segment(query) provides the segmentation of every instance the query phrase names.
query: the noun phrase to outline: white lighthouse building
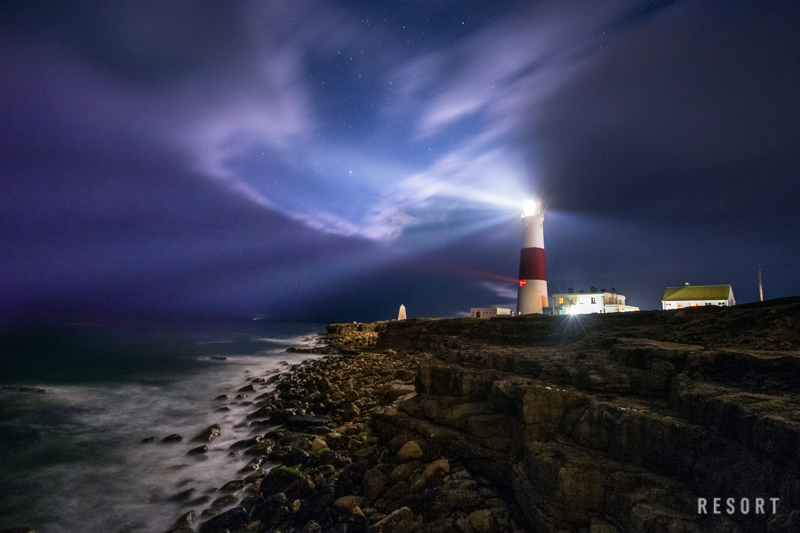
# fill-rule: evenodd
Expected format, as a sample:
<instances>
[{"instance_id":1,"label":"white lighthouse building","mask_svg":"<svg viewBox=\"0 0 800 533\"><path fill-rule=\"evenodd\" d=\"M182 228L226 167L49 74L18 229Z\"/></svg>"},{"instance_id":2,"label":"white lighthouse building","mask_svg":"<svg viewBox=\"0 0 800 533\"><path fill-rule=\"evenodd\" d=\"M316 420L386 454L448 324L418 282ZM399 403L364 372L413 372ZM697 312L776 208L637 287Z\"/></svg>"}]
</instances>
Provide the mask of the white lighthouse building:
<instances>
[{"instance_id":1,"label":"white lighthouse building","mask_svg":"<svg viewBox=\"0 0 800 533\"><path fill-rule=\"evenodd\" d=\"M541 202L536 196L525 202L525 208L522 217L523 230L519 274L519 284L517 306L517 314L543 313L543 307L548 307L548 295L546 277L543 231L543 216Z\"/></svg>"}]
</instances>

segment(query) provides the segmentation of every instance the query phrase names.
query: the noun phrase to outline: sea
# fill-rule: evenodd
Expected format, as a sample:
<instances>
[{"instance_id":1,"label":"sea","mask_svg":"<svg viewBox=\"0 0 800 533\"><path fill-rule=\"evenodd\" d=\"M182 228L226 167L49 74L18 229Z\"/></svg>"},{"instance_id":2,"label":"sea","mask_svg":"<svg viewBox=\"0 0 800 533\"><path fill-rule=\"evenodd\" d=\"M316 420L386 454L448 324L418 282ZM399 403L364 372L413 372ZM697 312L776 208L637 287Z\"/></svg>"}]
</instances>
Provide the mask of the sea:
<instances>
[{"instance_id":1,"label":"sea","mask_svg":"<svg viewBox=\"0 0 800 533\"><path fill-rule=\"evenodd\" d=\"M115 532L120 533L165 532L178 517L192 509L198 514L209 505L187 506L186 501L208 495L211 501L223 495L218 490L225 482L244 477L236 472L251 458L232 455L227 448L236 441L264 432L249 429L245 416L254 410L247 403L269 388L263 388L245 398L236 398L236 392L256 377L269 377L318 354L286 352L289 347L308 348L317 343L326 325L257 321L237 323L190 325L109 325L83 324L33 326L0 333L0 529L23 526L32 528L38 533ZM213 423L221 425L221 436L210 444L208 453L191 457L186 451L199 445L190 439ZM184 439L177 443L160 442L165 436L177 433ZM230 400L214 400L225 393ZM154 442L141 442L155 436Z\"/></svg>"}]
</instances>

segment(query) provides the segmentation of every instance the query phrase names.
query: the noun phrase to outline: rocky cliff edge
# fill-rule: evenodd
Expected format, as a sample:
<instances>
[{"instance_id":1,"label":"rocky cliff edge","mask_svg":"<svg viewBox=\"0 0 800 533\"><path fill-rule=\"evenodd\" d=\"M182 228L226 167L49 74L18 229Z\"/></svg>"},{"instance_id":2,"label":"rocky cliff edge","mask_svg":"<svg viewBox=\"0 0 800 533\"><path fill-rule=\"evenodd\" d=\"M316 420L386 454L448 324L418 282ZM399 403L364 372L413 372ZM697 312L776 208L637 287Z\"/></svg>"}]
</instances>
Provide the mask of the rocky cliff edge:
<instances>
[{"instance_id":1,"label":"rocky cliff edge","mask_svg":"<svg viewBox=\"0 0 800 533\"><path fill-rule=\"evenodd\" d=\"M747 306L599 315L526 317L392 322L380 328L376 348L423 355L416 379L416 395L381 414L375 424L388 437L401 431L421 436L430 448L463 459L470 467L508 488L536 532L647 533L755 532L784 533L800 531L800 297Z\"/></svg>"}]
</instances>

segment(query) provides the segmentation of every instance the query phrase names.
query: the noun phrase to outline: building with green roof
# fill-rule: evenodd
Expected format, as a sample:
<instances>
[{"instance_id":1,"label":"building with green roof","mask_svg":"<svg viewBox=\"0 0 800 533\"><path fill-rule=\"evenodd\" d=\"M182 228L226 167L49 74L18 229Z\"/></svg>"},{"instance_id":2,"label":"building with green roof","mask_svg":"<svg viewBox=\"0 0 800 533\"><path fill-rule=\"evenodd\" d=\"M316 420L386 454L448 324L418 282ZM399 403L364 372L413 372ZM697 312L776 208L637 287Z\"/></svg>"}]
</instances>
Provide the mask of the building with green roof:
<instances>
[{"instance_id":1,"label":"building with green roof","mask_svg":"<svg viewBox=\"0 0 800 533\"><path fill-rule=\"evenodd\" d=\"M687 282L685 286L677 287L670 287L666 288L662 301L662 309L667 310L710 305L719 306L731 306L735 305L735 300L732 289L731 284L719 285L692 286Z\"/></svg>"}]
</instances>

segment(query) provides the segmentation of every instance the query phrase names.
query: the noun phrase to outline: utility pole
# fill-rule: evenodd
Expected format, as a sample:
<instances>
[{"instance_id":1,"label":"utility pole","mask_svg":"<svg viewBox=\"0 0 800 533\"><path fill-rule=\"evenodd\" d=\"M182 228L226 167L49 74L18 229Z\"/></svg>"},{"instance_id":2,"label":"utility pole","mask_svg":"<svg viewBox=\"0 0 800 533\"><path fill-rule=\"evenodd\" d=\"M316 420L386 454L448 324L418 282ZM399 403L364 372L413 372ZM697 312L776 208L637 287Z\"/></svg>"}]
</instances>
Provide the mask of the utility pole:
<instances>
[{"instance_id":1,"label":"utility pole","mask_svg":"<svg viewBox=\"0 0 800 533\"><path fill-rule=\"evenodd\" d=\"M800 264L765 264L767 265L758 264L757 267L758 278L760 297L761 301L763 302L762 270L762 268L800 268Z\"/></svg>"}]
</instances>

